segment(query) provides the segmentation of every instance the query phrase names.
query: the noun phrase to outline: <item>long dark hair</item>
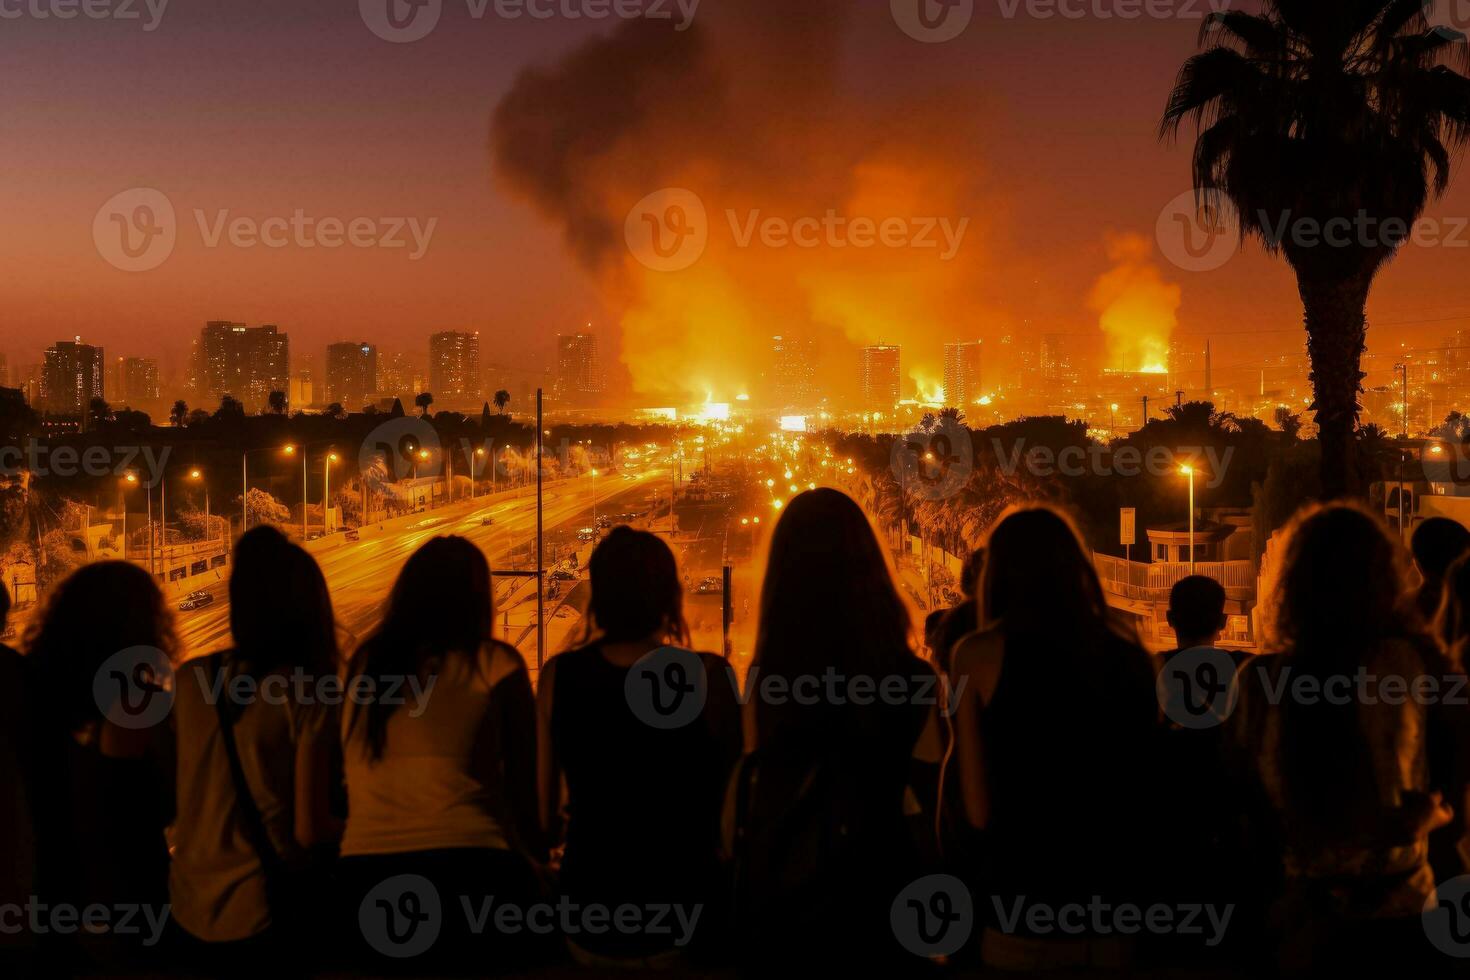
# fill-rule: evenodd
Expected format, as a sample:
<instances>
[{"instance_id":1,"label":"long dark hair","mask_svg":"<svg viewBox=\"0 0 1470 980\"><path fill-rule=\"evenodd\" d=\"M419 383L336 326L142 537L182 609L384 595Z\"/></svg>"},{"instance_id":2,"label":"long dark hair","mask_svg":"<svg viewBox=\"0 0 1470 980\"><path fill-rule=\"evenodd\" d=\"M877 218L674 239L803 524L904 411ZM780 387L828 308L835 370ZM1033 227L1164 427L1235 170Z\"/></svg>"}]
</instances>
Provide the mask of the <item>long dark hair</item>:
<instances>
[{"instance_id":1,"label":"long dark hair","mask_svg":"<svg viewBox=\"0 0 1470 980\"><path fill-rule=\"evenodd\" d=\"M1440 604L1434 626L1434 632L1439 640L1452 668L1457 671L1464 671L1467 660L1466 654L1470 651L1470 555L1466 555L1452 563L1445 574Z\"/></svg>"},{"instance_id":2,"label":"long dark hair","mask_svg":"<svg viewBox=\"0 0 1470 980\"><path fill-rule=\"evenodd\" d=\"M85 565L62 582L50 596L41 615L31 624L26 640L28 664L35 686L34 718L53 731L75 732L104 718L93 689L95 676L110 656L134 647L152 647L162 652L172 661L176 658L177 645L172 616L156 583L146 571L127 563L113 561Z\"/></svg>"},{"instance_id":3,"label":"long dark hair","mask_svg":"<svg viewBox=\"0 0 1470 980\"><path fill-rule=\"evenodd\" d=\"M315 678L335 674L340 665L335 619L326 582L314 558L274 528L260 525L242 536L235 547L233 573L229 584L231 629L236 655L247 670L258 675L285 668L300 668Z\"/></svg>"},{"instance_id":4,"label":"long dark hair","mask_svg":"<svg viewBox=\"0 0 1470 980\"><path fill-rule=\"evenodd\" d=\"M382 624L361 643L352 659L349 675L372 678L380 691L385 682L418 675L428 662L451 655L476 656L484 643L492 639L495 610L490 568L481 550L462 537L452 536L432 539L411 556L392 587ZM366 732L371 759L381 759L386 744L387 724L396 706L375 698L366 708L354 706L350 728L366 719Z\"/></svg>"},{"instance_id":5,"label":"long dark hair","mask_svg":"<svg viewBox=\"0 0 1470 980\"><path fill-rule=\"evenodd\" d=\"M683 591L674 554L666 543L651 533L620 526L613 529L594 551L588 564L591 592L588 637L595 631L605 643L631 642L658 635L674 643L689 645L689 629L683 613Z\"/></svg>"},{"instance_id":6,"label":"long dark hair","mask_svg":"<svg viewBox=\"0 0 1470 980\"><path fill-rule=\"evenodd\" d=\"M913 624L909 610L896 588L884 553L867 517L853 500L835 489L823 488L800 494L787 505L772 536L760 601L760 620L751 674L756 678L822 676L829 668L851 677L912 676L915 672ZM756 736L762 747L826 731L830 738L842 738L844 727L866 729L872 712L838 710L843 724L827 726L832 711L796 706L789 699L783 704L756 701Z\"/></svg>"},{"instance_id":7,"label":"long dark hair","mask_svg":"<svg viewBox=\"0 0 1470 980\"><path fill-rule=\"evenodd\" d=\"M1110 628L1108 609L1097 573L1074 525L1063 512L1048 506L1013 507L1000 517L990 533L978 591L981 609L987 621L1009 636L1060 633L1073 636L1102 635Z\"/></svg>"},{"instance_id":8,"label":"long dark hair","mask_svg":"<svg viewBox=\"0 0 1470 980\"><path fill-rule=\"evenodd\" d=\"M1331 677L1353 677L1366 660L1390 641L1403 640L1421 651L1432 650L1414 609L1404 551L1381 520L1357 504L1335 503L1306 508L1291 522L1279 588L1274 633L1294 677L1310 677L1323 684ZM1282 706L1281 758L1287 807L1312 832L1356 825L1343 815L1371 813L1379 798L1366 734L1361 728L1356 699L1321 698L1298 701L1288 698Z\"/></svg>"}]
</instances>

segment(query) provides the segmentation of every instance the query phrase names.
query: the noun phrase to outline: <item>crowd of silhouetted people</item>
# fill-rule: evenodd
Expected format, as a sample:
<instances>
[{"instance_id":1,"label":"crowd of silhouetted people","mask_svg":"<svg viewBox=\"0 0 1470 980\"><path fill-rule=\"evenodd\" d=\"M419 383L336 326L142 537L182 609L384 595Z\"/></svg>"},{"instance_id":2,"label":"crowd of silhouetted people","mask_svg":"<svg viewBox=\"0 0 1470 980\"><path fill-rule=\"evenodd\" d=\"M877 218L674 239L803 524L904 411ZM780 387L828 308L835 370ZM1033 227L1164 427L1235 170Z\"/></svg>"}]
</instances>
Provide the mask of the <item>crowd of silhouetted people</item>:
<instances>
[{"instance_id":1,"label":"crowd of silhouetted people","mask_svg":"<svg viewBox=\"0 0 1470 980\"><path fill-rule=\"evenodd\" d=\"M1441 975L1469 954L1470 703L1463 679L1470 632L1470 531L1437 518L1416 527L1411 555L1380 518L1353 504L1314 506L1293 519L1274 588L1259 601L1272 626L1265 655L1218 648L1232 598L1217 581L1192 575L1173 586L1167 618L1178 649L1152 657L1106 597L1089 550L1066 514L1050 507L1015 508L998 521L962 575L964 602L916 628L879 537L854 501L822 488L790 500L769 542L754 651L741 676L725 658L691 651L680 571L668 543L651 533L617 526L594 548L583 634L534 677L518 650L497 638L492 572L480 550L460 537L435 538L410 557L385 599L376 629L344 650L328 585L312 556L273 529L255 528L238 540L229 587L230 649L181 663L171 613L154 578L128 563L89 564L55 588L24 633L24 654L0 647L0 778L8 788L0 828L0 949L10 975L343 975L655 970L838 975L982 974Z\"/></svg>"}]
</instances>

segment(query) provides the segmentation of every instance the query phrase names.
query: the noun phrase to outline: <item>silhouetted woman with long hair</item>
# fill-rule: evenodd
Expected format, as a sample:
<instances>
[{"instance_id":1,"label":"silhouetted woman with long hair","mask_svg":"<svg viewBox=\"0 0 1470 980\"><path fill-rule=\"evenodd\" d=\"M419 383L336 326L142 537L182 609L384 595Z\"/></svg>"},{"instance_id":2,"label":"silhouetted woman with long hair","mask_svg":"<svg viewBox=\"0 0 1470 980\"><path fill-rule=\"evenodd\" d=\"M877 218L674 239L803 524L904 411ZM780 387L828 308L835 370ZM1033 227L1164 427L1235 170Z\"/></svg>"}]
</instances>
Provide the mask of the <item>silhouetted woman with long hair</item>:
<instances>
[{"instance_id":1,"label":"silhouetted woman with long hair","mask_svg":"<svg viewBox=\"0 0 1470 980\"><path fill-rule=\"evenodd\" d=\"M308 906L325 870L312 867L311 854L334 842L341 829L330 805L341 778L338 705L331 691L341 669L335 619L325 579L313 557L273 528L261 525L242 536L236 546L229 588L232 649L187 663L178 670L175 701L178 798L170 882L175 921L195 942L185 944L203 965L238 970L267 968L292 931L307 928L323 909Z\"/></svg>"},{"instance_id":2,"label":"silhouetted woman with long hair","mask_svg":"<svg viewBox=\"0 0 1470 980\"><path fill-rule=\"evenodd\" d=\"M1436 884L1429 862L1429 833L1453 819L1433 785L1435 718L1424 698L1407 696L1417 678L1434 673L1441 659L1420 625L1408 583L1405 554L1380 519L1355 505L1335 504L1307 509L1292 522L1279 585L1273 640L1280 654L1258 658L1243 670L1240 703L1230 721L1262 800L1262 823L1273 828L1285 875L1280 921L1286 969L1367 963L1379 949L1409 976L1414 950L1425 948L1419 917ZM1396 678L1408 687L1397 698L1371 683L1371 678Z\"/></svg>"},{"instance_id":3,"label":"silhouetted woman with long hair","mask_svg":"<svg viewBox=\"0 0 1470 980\"><path fill-rule=\"evenodd\" d=\"M756 650L747 680L747 756L734 786L733 821L741 947L745 953L771 963L793 962L890 964L905 957L889 922L890 907L918 872L933 838L933 800L910 787L931 784L943 751L939 678L915 653L912 617L896 587L886 557L867 517L849 497L831 488L799 494L787 505L773 533L761 595Z\"/></svg>"},{"instance_id":4,"label":"silhouetted woman with long hair","mask_svg":"<svg viewBox=\"0 0 1470 980\"><path fill-rule=\"evenodd\" d=\"M532 861L545 860L535 795L536 748L535 703L526 666L518 651L493 637L494 603L489 565L480 550L462 537L443 537L430 541L410 557L391 590L381 625L362 642L349 666L346 689L371 692L368 696L351 697L343 713L343 743L349 813L341 847L351 915L375 885L400 875L417 875L433 883L445 908L444 933L434 950L449 959L472 955L461 900L478 907L488 895L504 905L527 901L537 887ZM493 926L476 942L497 948ZM498 952L509 955L509 943L499 943Z\"/></svg>"},{"instance_id":5,"label":"silhouetted woman with long hair","mask_svg":"<svg viewBox=\"0 0 1470 980\"><path fill-rule=\"evenodd\" d=\"M587 966L658 964L707 949L729 889L721 883L719 824L721 804L732 766L740 753L740 723L734 675L721 657L690 652L679 569L668 545L651 533L618 526L598 545L588 563L591 592L586 643L549 661L539 683L541 809L550 840L565 842L560 889L577 906L631 904L701 910L697 936L622 932L568 937L574 957ZM702 687L704 702L690 718L679 713L682 698L699 696L669 689L665 682L672 671L682 684Z\"/></svg>"},{"instance_id":6,"label":"silhouetted woman with long hair","mask_svg":"<svg viewBox=\"0 0 1470 980\"><path fill-rule=\"evenodd\" d=\"M168 858L164 834L171 806L167 712L170 666L176 647L172 618L151 575L131 564L108 562L86 565L56 587L26 639L29 682L30 766L37 846L37 896L46 905L132 907L166 913ZM89 969L123 973L146 966L162 947L145 923L132 936L81 929L70 936L42 935L50 970Z\"/></svg>"},{"instance_id":7,"label":"silhouetted woman with long hair","mask_svg":"<svg viewBox=\"0 0 1470 980\"><path fill-rule=\"evenodd\" d=\"M1150 750L1158 712L1148 654L1114 625L1091 559L1076 529L1060 511L1045 507L1024 507L1005 513L991 532L978 591L983 628L956 646L952 668L958 700L955 722L956 747L945 791L959 792L968 823L982 834L980 879L992 900L975 902L991 915L980 946L986 964L1002 969L1053 968L1079 961L1100 967L1124 965L1131 952L1113 937L1081 935L1062 945L1026 929L1031 906L1055 908L1101 896L1106 902L1135 897L1131 887L1147 875L1145 788L1153 776Z\"/></svg>"}]
</instances>

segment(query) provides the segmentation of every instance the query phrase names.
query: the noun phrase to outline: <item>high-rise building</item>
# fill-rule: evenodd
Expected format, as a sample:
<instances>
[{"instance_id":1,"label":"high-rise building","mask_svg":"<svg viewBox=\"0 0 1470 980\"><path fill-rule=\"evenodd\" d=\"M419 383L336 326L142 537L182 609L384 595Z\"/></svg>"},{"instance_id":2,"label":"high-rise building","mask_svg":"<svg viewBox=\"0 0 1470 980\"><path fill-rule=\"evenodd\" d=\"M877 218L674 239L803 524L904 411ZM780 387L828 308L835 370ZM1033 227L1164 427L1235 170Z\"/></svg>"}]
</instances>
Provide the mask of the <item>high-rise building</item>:
<instances>
[{"instance_id":1,"label":"high-rise building","mask_svg":"<svg viewBox=\"0 0 1470 980\"><path fill-rule=\"evenodd\" d=\"M587 334L557 335L557 358L556 393L559 400L567 404L585 405L596 400L604 391L598 352L598 342L595 336Z\"/></svg>"},{"instance_id":2,"label":"high-rise building","mask_svg":"<svg viewBox=\"0 0 1470 980\"><path fill-rule=\"evenodd\" d=\"M211 321L203 328L197 350L196 381L198 396L213 401L229 395L244 403L247 409L257 409L266 405L273 390L290 393L289 338L272 324L251 328L242 323Z\"/></svg>"},{"instance_id":3,"label":"high-rise building","mask_svg":"<svg viewBox=\"0 0 1470 980\"><path fill-rule=\"evenodd\" d=\"M862 352L862 368L861 391L862 405L864 409L886 412L891 411L901 399L901 347L883 344L864 348Z\"/></svg>"},{"instance_id":4,"label":"high-rise building","mask_svg":"<svg viewBox=\"0 0 1470 980\"><path fill-rule=\"evenodd\" d=\"M134 357L118 357L108 361L107 399L114 404L135 408L158 401L161 395L157 360Z\"/></svg>"},{"instance_id":5,"label":"high-rise building","mask_svg":"<svg viewBox=\"0 0 1470 980\"><path fill-rule=\"evenodd\" d=\"M1043 381L1051 382L1076 382L1077 373L1073 363L1072 352L1067 336L1059 334L1048 334L1041 337L1040 366Z\"/></svg>"},{"instance_id":6,"label":"high-rise building","mask_svg":"<svg viewBox=\"0 0 1470 980\"><path fill-rule=\"evenodd\" d=\"M982 396L982 343L978 341L950 343L944 346L944 381L946 406L963 408L976 403Z\"/></svg>"},{"instance_id":7,"label":"high-rise building","mask_svg":"<svg viewBox=\"0 0 1470 980\"><path fill-rule=\"evenodd\" d=\"M0 352L0 387L11 387L11 378L8 357L4 354Z\"/></svg>"},{"instance_id":8,"label":"high-rise building","mask_svg":"<svg viewBox=\"0 0 1470 980\"><path fill-rule=\"evenodd\" d=\"M434 397L436 406L468 409L480 407L482 392L478 333L443 332L431 336L429 351L429 391Z\"/></svg>"},{"instance_id":9,"label":"high-rise building","mask_svg":"<svg viewBox=\"0 0 1470 980\"><path fill-rule=\"evenodd\" d=\"M339 403L349 412L361 410L378 391L378 351L376 346L363 342L358 343L347 342L329 345L326 351L325 400L328 404Z\"/></svg>"},{"instance_id":10,"label":"high-rise building","mask_svg":"<svg viewBox=\"0 0 1470 980\"><path fill-rule=\"evenodd\" d=\"M72 341L59 341L45 352L43 368L40 379L40 402L44 411L53 415L74 416L84 420L92 398L104 398L104 353L102 348L84 344L78 336Z\"/></svg>"},{"instance_id":11,"label":"high-rise building","mask_svg":"<svg viewBox=\"0 0 1470 980\"><path fill-rule=\"evenodd\" d=\"M816 343L809 338L782 336L774 336L771 341L771 369L769 377L768 394L777 409L799 412L815 408L819 400L815 384L816 354Z\"/></svg>"},{"instance_id":12,"label":"high-rise building","mask_svg":"<svg viewBox=\"0 0 1470 980\"><path fill-rule=\"evenodd\" d=\"M386 398L397 398L411 407L413 397L427 388L427 372L424 366L422 355L380 352L378 360L379 368L379 395Z\"/></svg>"}]
</instances>

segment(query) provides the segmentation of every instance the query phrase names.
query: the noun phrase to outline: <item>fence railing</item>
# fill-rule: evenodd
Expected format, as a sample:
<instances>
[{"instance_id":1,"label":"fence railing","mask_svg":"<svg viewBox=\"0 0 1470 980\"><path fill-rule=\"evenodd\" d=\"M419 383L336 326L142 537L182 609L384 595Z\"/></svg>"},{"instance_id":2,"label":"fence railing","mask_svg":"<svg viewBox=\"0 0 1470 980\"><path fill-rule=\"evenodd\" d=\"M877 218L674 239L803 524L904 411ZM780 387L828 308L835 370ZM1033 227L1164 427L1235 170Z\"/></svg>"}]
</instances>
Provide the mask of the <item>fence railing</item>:
<instances>
[{"instance_id":1,"label":"fence railing","mask_svg":"<svg viewBox=\"0 0 1470 980\"><path fill-rule=\"evenodd\" d=\"M1146 563L1131 562L1111 556L1094 554L1094 561L1105 591L1126 598L1147 601L1165 601L1172 586L1192 573L1215 579L1228 590L1246 590L1254 592L1256 585L1256 572L1250 561L1197 562L1192 572L1189 563L1166 562Z\"/></svg>"}]
</instances>

